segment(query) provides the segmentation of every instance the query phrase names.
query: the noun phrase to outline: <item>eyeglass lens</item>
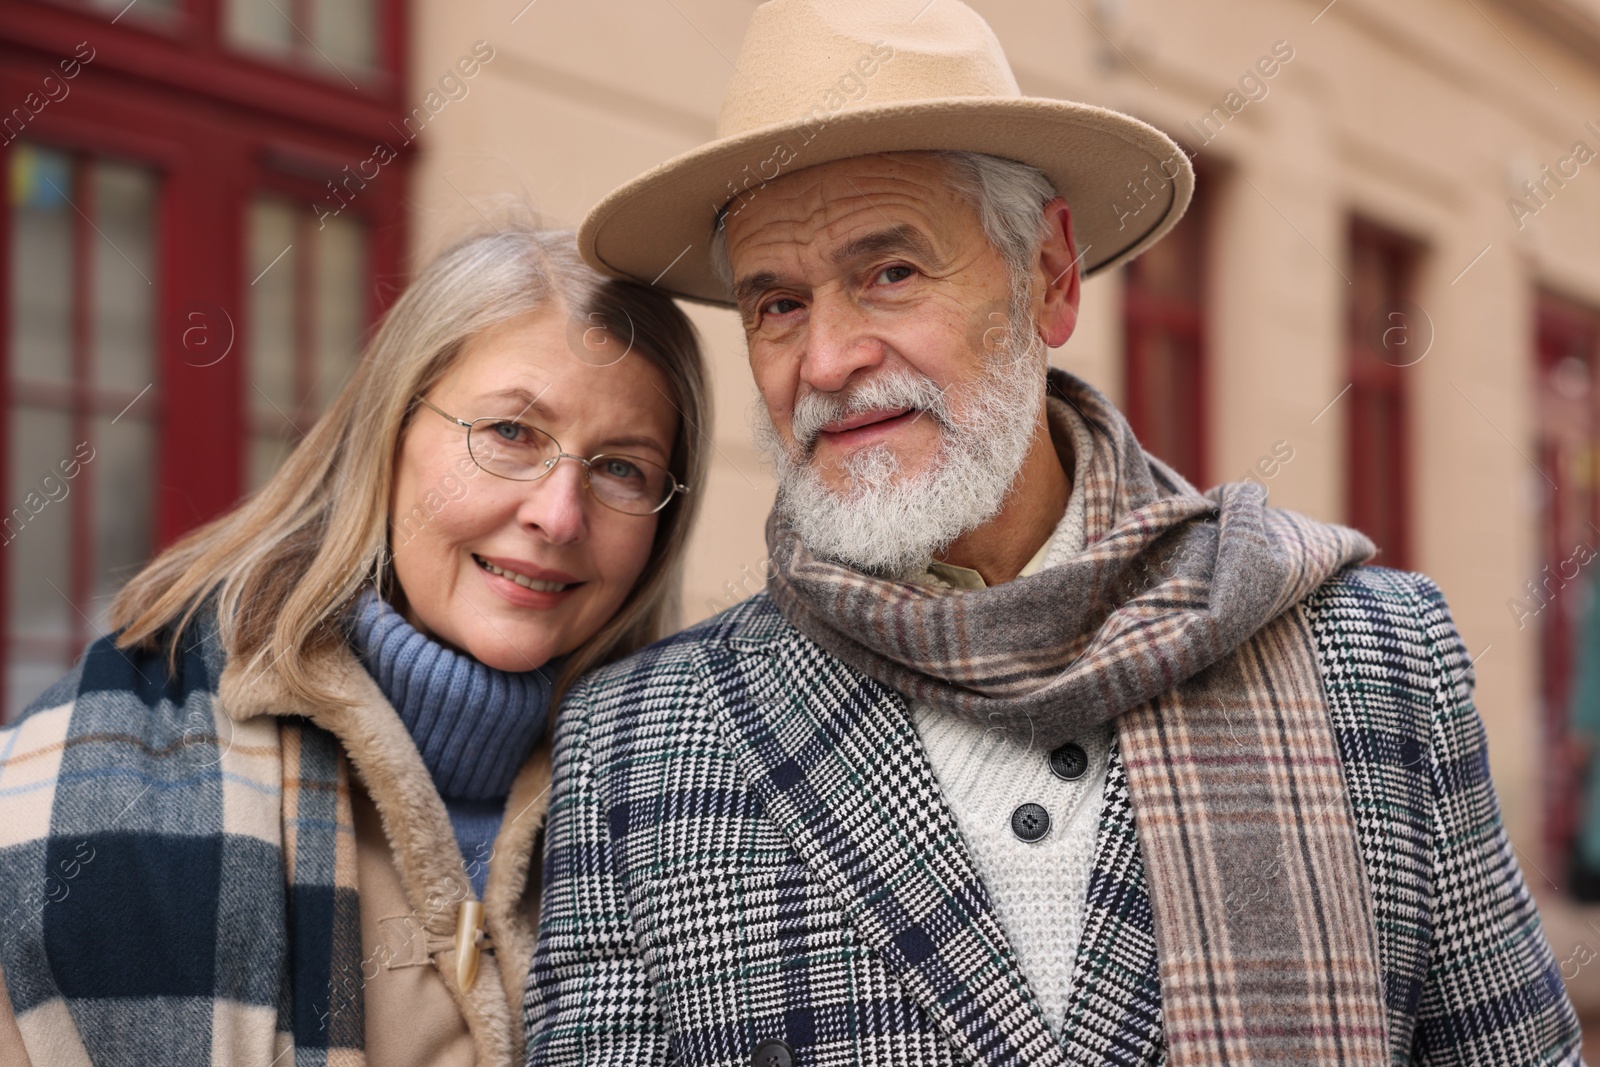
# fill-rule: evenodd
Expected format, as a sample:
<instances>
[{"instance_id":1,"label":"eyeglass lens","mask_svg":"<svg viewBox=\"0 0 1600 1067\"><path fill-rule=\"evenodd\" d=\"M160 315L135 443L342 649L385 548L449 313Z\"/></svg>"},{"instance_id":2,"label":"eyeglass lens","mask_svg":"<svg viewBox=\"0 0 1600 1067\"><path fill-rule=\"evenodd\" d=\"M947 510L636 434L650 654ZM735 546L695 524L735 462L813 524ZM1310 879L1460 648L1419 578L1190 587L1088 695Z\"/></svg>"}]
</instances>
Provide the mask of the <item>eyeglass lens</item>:
<instances>
[{"instance_id":1,"label":"eyeglass lens","mask_svg":"<svg viewBox=\"0 0 1600 1067\"><path fill-rule=\"evenodd\" d=\"M529 424L512 420L478 420L468 432L468 447L474 461L486 470L499 476L515 480L536 480L551 472L560 456L560 449L554 438ZM601 503L616 510L631 514L649 514L658 510L671 495L675 483L669 471L655 463L635 457L606 454L588 460L588 486Z\"/></svg>"}]
</instances>

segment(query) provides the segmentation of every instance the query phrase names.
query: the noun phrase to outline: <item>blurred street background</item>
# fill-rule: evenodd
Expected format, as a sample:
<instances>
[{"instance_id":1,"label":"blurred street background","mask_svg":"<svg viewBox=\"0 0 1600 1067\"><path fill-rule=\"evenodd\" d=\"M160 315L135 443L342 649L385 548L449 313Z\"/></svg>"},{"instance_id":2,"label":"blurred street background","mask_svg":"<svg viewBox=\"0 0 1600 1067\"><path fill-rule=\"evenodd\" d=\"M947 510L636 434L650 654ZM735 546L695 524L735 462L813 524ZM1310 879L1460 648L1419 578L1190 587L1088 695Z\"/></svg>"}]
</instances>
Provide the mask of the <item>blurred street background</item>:
<instances>
[{"instance_id":1,"label":"blurred street background","mask_svg":"<svg viewBox=\"0 0 1600 1067\"><path fill-rule=\"evenodd\" d=\"M997 31L1026 94L1077 99L1133 113L1167 131L1190 152L1199 177L1193 207L1174 234L1129 267L1085 284L1080 330L1052 359L1109 393L1150 448L1200 485L1254 477L1279 505L1362 528L1382 547L1377 563L1427 572L1445 591L1476 664L1478 697L1505 817L1573 998L1586 1017L1600 1017L1600 871L1575 860L1600 828L1585 812L1590 730L1600 729L1596 583L1600 537L1600 0L970 0ZM108 596L145 558L262 483L342 384L370 327L419 264L463 232L492 226L512 200L531 204L545 226L574 227L600 196L654 164L709 139L754 2L746 0L7 0L0 4L0 159L9 192L0 226L0 634L5 719L43 690L102 629ZM684 622L704 617L761 589L772 480L750 443L746 416L753 394L733 313L690 307L714 368L717 414L710 495L692 549ZM1137 183L1119 205L1072 205L1135 214L1156 185Z\"/></svg>"}]
</instances>

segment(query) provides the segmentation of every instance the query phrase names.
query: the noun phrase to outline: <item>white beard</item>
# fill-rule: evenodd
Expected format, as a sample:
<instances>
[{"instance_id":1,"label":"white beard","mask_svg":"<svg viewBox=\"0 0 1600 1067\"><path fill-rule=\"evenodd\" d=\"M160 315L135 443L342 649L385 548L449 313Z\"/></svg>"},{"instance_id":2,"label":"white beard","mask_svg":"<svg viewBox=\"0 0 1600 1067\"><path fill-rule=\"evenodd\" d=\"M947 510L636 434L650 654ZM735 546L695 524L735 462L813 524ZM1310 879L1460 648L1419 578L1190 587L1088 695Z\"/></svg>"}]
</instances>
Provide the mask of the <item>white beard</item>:
<instances>
[{"instance_id":1,"label":"white beard","mask_svg":"<svg viewBox=\"0 0 1600 1067\"><path fill-rule=\"evenodd\" d=\"M755 437L780 479L775 508L814 554L870 574L901 578L917 573L959 537L995 517L1011 491L1033 441L1045 389L1046 349L1025 307L1013 309L1005 343L987 359L982 377L962 392L959 411L928 377L905 370L875 376L842 393L809 393L796 406L793 419L795 447L784 444L759 400L753 411ZM838 464L851 484L839 492L826 486L811 453L819 429L831 421L865 410L910 406L937 423L943 440L925 471L900 477L900 459L888 444L876 444L854 452Z\"/></svg>"}]
</instances>

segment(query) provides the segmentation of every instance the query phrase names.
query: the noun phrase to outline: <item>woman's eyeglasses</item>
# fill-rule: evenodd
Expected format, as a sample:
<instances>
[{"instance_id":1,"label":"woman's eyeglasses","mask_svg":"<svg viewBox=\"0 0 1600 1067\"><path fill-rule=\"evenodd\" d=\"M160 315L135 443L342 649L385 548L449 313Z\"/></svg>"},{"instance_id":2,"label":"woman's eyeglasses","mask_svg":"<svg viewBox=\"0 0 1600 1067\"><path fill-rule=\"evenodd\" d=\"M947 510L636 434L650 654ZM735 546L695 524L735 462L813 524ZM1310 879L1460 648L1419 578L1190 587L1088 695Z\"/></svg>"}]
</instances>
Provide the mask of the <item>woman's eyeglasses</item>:
<instances>
[{"instance_id":1,"label":"woman's eyeglasses","mask_svg":"<svg viewBox=\"0 0 1600 1067\"><path fill-rule=\"evenodd\" d=\"M618 454L600 454L586 459L563 451L554 437L522 420L490 417L468 421L448 414L418 393L415 399L448 420L466 429L469 454L479 468L497 477L519 481L536 481L551 473L562 458L573 459L584 467L584 484L598 502L611 509L630 515L650 515L663 509L676 494L689 491L663 466L642 458Z\"/></svg>"}]
</instances>

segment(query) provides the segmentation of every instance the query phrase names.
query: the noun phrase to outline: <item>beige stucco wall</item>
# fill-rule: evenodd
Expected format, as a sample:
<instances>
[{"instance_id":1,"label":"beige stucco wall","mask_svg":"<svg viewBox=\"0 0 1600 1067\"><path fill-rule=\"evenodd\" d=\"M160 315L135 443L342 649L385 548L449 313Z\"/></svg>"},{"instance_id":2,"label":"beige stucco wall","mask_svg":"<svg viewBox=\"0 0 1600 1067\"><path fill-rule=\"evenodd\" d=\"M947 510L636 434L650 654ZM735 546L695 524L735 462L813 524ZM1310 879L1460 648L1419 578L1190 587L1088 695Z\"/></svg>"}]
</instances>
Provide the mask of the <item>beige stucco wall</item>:
<instances>
[{"instance_id":1,"label":"beige stucco wall","mask_svg":"<svg viewBox=\"0 0 1600 1067\"><path fill-rule=\"evenodd\" d=\"M1212 469L1236 478L1282 438L1296 453L1272 484L1273 502L1339 520L1345 444L1337 407L1318 417L1343 388L1344 243L1348 216L1357 211L1425 243L1418 297L1436 332L1433 347L1413 375L1416 563L1444 588L1478 669L1478 693L1507 820L1533 883L1538 886L1538 746L1534 628L1519 632L1505 602L1536 572L1537 473L1530 467L1532 288L1546 282L1600 305L1600 164L1588 167L1519 233L1506 204L1513 182L1566 155L1575 139L1600 143L1582 124L1600 118L1600 69L1592 54L1529 20L1534 5L1427 0L1398 5L1376 0L1274 0L1197 4L1171 0L1110 0L1100 4L972 0L999 33L1025 92L1079 99L1131 111L1181 136L1185 125L1218 104L1247 68L1283 40L1295 56L1201 154L1220 169L1211 260ZM478 38L497 50L464 99L427 129L414 189L418 254L427 253L505 192L525 194L552 223L574 225L602 194L651 165L708 138L750 11L750 0L539 0L417 4L412 72L419 94ZM764 559L760 525L771 499L771 480L748 445L746 414L751 394L734 316L695 308L717 374L716 460L708 506L695 540L686 598L691 618L701 617ZM1119 396L1118 278L1087 283L1082 328L1056 359Z\"/></svg>"}]
</instances>

